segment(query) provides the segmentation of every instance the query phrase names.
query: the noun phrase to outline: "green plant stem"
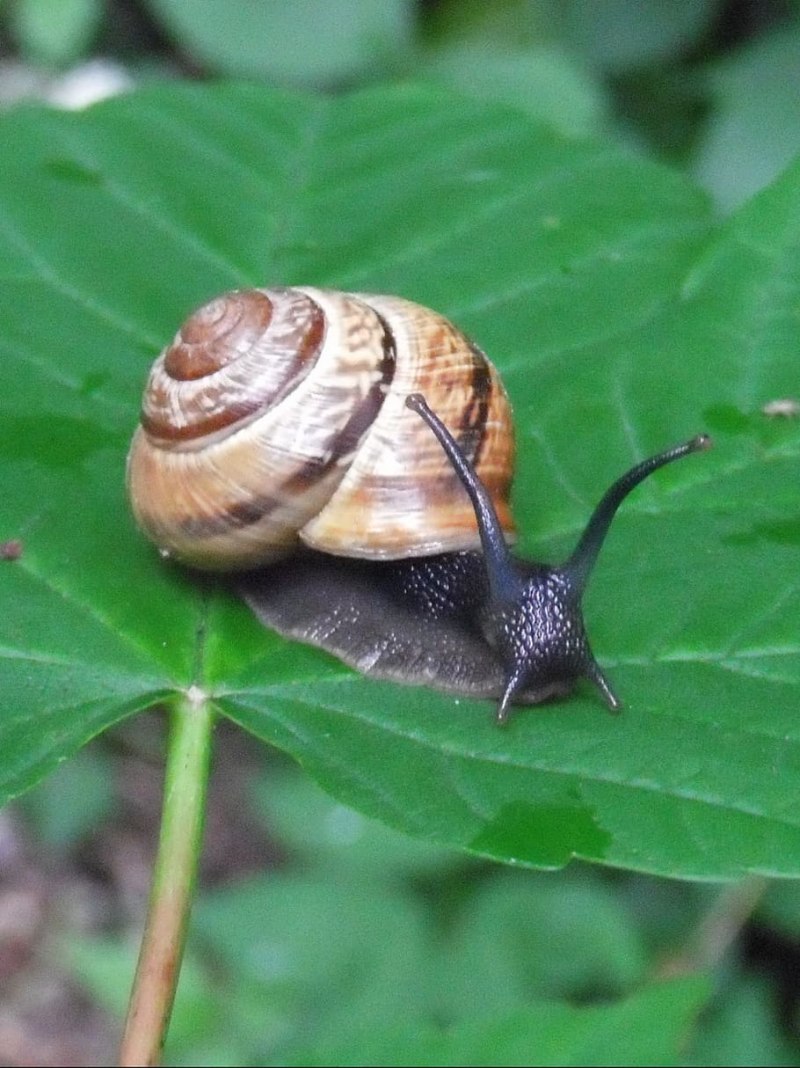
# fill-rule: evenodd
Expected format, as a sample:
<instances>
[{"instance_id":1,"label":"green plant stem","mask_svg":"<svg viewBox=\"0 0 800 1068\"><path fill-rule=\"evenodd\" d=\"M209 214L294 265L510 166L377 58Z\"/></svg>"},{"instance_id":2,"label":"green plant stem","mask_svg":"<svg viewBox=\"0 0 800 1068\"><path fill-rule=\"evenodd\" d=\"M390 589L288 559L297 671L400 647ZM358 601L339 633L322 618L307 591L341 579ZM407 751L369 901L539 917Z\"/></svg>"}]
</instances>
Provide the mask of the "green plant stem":
<instances>
[{"instance_id":1,"label":"green plant stem","mask_svg":"<svg viewBox=\"0 0 800 1068\"><path fill-rule=\"evenodd\" d=\"M120 1055L121 1066L155 1065L159 1063L175 995L191 906L202 836L213 714L204 694L193 687L172 710L160 836L146 923L131 995Z\"/></svg>"}]
</instances>

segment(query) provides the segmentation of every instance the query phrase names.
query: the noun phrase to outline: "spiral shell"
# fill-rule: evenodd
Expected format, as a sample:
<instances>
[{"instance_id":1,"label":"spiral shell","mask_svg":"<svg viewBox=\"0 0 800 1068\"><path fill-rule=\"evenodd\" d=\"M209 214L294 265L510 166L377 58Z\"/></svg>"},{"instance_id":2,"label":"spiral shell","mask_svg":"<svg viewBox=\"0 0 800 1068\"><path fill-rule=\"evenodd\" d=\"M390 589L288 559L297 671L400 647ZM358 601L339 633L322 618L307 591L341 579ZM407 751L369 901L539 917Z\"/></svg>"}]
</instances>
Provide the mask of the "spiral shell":
<instances>
[{"instance_id":1,"label":"spiral shell","mask_svg":"<svg viewBox=\"0 0 800 1068\"><path fill-rule=\"evenodd\" d=\"M381 560L472 548L480 545L473 506L433 435L405 404L407 394L421 391L458 440L493 499L505 532L514 534L508 503L513 461L513 432L509 404L499 376L481 351L441 315L398 297L346 293L304 287L233 291L209 302L191 316L152 367L128 460L128 486L137 522L163 552L193 566L226 570L252 567L288 552L299 543L333 554Z\"/></svg>"}]
</instances>

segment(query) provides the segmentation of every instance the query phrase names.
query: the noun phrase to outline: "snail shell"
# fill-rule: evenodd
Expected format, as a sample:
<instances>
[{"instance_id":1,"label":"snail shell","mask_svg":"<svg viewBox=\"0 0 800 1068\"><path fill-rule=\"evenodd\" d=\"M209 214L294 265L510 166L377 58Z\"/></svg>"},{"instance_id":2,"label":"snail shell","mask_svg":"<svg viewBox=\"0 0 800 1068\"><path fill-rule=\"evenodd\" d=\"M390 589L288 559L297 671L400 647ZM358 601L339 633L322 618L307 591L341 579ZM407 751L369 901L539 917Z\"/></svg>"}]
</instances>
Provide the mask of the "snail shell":
<instances>
[{"instance_id":1,"label":"snail shell","mask_svg":"<svg viewBox=\"0 0 800 1068\"><path fill-rule=\"evenodd\" d=\"M196 567L229 570L251 568L289 553L299 542L326 553L378 561L477 548L480 543L475 513L451 464L426 426L404 403L408 393L423 392L460 445L491 497L506 536L514 536L508 501L513 462L513 433L509 403L497 372L479 348L440 314L401 298L300 287L234 291L214 299L193 313L152 367L128 460L128 485L136 520L164 554Z\"/></svg>"}]
</instances>

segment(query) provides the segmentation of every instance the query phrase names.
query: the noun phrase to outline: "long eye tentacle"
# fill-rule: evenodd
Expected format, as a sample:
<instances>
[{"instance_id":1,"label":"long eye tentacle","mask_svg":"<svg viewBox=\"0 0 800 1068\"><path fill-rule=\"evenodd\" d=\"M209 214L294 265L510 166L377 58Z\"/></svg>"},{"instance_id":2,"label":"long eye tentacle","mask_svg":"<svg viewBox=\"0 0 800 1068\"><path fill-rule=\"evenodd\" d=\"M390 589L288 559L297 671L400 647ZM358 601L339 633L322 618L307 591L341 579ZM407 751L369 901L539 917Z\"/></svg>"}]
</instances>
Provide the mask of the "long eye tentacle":
<instances>
[{"instance_id":1,"label":"long eye tentacle","mask_svg":"<svg viewBox=\"0 0 800 1068\"><path fill-rule=\"evenodd\" d=\"M630 492L653 472L670 463L693 453L711 448L712 442L708 435L700 434L688 441L663 451L637 464L617 480L606 492L593 513L575 549L563 567L578 594L582 594L614 517L620 505Z\"/></svg>"},{"instance_id":2,"label":"long eye tentacle","mask_svg":"<svg viewBox=\"0 0 800 1068\"><path fill-rule=\"evenodd\" d=\"M493 600L498 603L514 599L519 593L519 583L497 514L490 496L461 450L446 427L429 406L422 394L414 393L406 397L406 406L420 415L437 438L463 484L474 507L486 565L488 582Z\"/></svg>"}]
</instances>

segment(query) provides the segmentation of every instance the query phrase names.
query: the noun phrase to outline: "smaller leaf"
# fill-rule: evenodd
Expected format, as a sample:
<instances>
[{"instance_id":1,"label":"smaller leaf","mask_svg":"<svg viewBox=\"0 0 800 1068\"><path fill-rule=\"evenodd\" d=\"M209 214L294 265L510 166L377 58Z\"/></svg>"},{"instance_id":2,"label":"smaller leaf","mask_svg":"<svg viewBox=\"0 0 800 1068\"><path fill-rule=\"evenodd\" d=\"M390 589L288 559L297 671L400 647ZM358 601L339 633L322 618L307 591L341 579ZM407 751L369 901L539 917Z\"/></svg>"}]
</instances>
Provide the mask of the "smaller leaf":
<instances>
[{"instance_id":1,"label":"smaller leaf","mask_svg":"<svg viewBox=\"0 0 800 1068\"><path fill-rule=\"evenodd\" d=\"M99 0L18 0L11 8L12 31L23 52L33 60L51 66L63 66L76 59L87 51L98 27L103 13Z\"/></svg>"},{"instance_id":2,"label":"smaller leaf","mask_svg":"<svg viewBox=\"0 0 800 1068\"><path fill-rule=\"evenodd\" d=\"M778 1025L774 1002L774 993L762 978L742 978L730 986L703 1017L684 1063L699 1066L712 1064L729 1065L761 1065L790 1066L798 1064L798 1048L783 1036Z\"/></svg>"},{"instance_id":3,"label":"smaller leaf","mask_svg":"<svg viewBox=\"0 0 800 1068\"><path fill-rule=\"evenodd\" d=\"M725 210L731 210L771 181L796 156L800 130L800 110L797 106L797 86L800 75L800 27L795 23L786 30L758 38L709 70L713 106L696 149L693 169L696 176L713 194L718 204Z\"/></svg>"},{"instance_id":4,"label":"smaller leaf","mask_svg":"<svg viewBox=\"0 0 800 1068\"><path fill-rule=\"evenodd\" d=\"M800 880L775 880L769 886L759 906L757 916L759 921L777 930L787 937L796 941L800 938Z\"/></svg>"},{"instance_id":5,"label":"smaller leaf","mask_svg":"<svg viewBox=\"0 0 800 1068\"><path fill-rule=\"evenodd\" d=\"M421 74L436 82L481 98L518 107L567 136L587 136L599 134L606 118L606 102L601 84L574 58L551 46L512 51L495 49L482 41L444 47L429 54L421 69Z\"/></svg>"},{"instance_id":6,"label":"smaller leaf","mask_svg":"<svg viewBox=\"0 0 800 1068\"><path fill-rule=\"evenodd\" d=\"M46 842L54 846L69 846L88 833L109 813L113 804L113 793L110 762L101 754L89 747L76 753L72 759L61 764L53 774L44 780L19 803L35 823L38 834Z\"/></svg>"},{"instance_id":7,"label":"smaller leaf","mask_svg":"<svg viewBox=\"0 0 800 1068\"><path fill-rule=\"evenodd\" d=\"M234 980L256 981L271 1003L276 999L297 1022L297 1041L301 1034L316 1033L320 1041L339 1039L371 1021L376 1025L397 1015L422 1016L429 1001L425 981L419 980L430 972L423 917L412 898L383 888L361 887L352 883L338 884L329 878L273 874L269 877L204 897L193 913L193 935L214 950Z\"/></svg>"},{"instance_id":8,"label":"smaller leaf","mask_svg":"<svg viewBox=\"0 0 800 1068\"><path fill-rule=\"evenodd\" d=\"M458 856L455 852L403 834L340 803L325 793L307 776L293 769L280 776L272 767L255 789L256 801L271 829L277 833L284 844L306 856L316 865L330 866L341 878L361 879L371 877L385 880L394 876L426 874L440 871L453 863Z\"/></svg>"},{"instance_id":9,"label":"smaller leaf","mask_svg":"<svg viewBox=\"0 0 800 1068\"><path fill-rule=\"evenodd\" d=\"M384 0L378 5L369 0L293 0L292 4L254 3L243 0L226 0L225 4L196 0L148 0L149 6L182 47L213 68L229 75L270 79L285 85L326 85L364 72L404 47L410 37L412 10L409 0Z\"/></svg>"},{"instance_id":10,"label":"smaller leaf","mask_svg":"<svg viewBox=\"0 0 800 1068\"><path fill-rule=\"evenodd\" d=\"M362 1035L361 1040L346 1047L317 1049L292 1061L298 1065L355 1065L368 1064L438 1066L461 1065L637 1065L641 1066L680 1064L688 1029L708 998L708 983L700 976L650 985L626 1000L612 1004L578 1008L556 1003L541 1002L494 1018L481 1017L443 1033L434 1029L386 1029Z\"/></svg>"},{"instance_id":11,"label":"smaller leaf","mask_svg":"<svg viewBox=\"0 0 800 1068\"><path fill-rule=\"evenodd\" d=\"M581 50L590 60L611 72L625 71L664 61L679 55L697 42L717 13L718 0L672 0L667 5L658 0L606 0L601 5L592 0L572 0L565 8L564 35L571 44Z\"/></svg>"},{"instance_id":12,"label":"smaller leaf","mask_svg":"<svg viewBox=\"0 0 800 1068\"><path fill-rule=\"evenodd\" d=\"M627 989L642 976L645 965L643 949L633 926L612 890L589 870L554 874L510 873L485 883L466 905L443 948L447 977L443 983L445 1018L464 1018L480 1012L503 1011L513 1005L528 1003L533 997L564 997L611 996Z\"/></svg>"}]
</instances>

